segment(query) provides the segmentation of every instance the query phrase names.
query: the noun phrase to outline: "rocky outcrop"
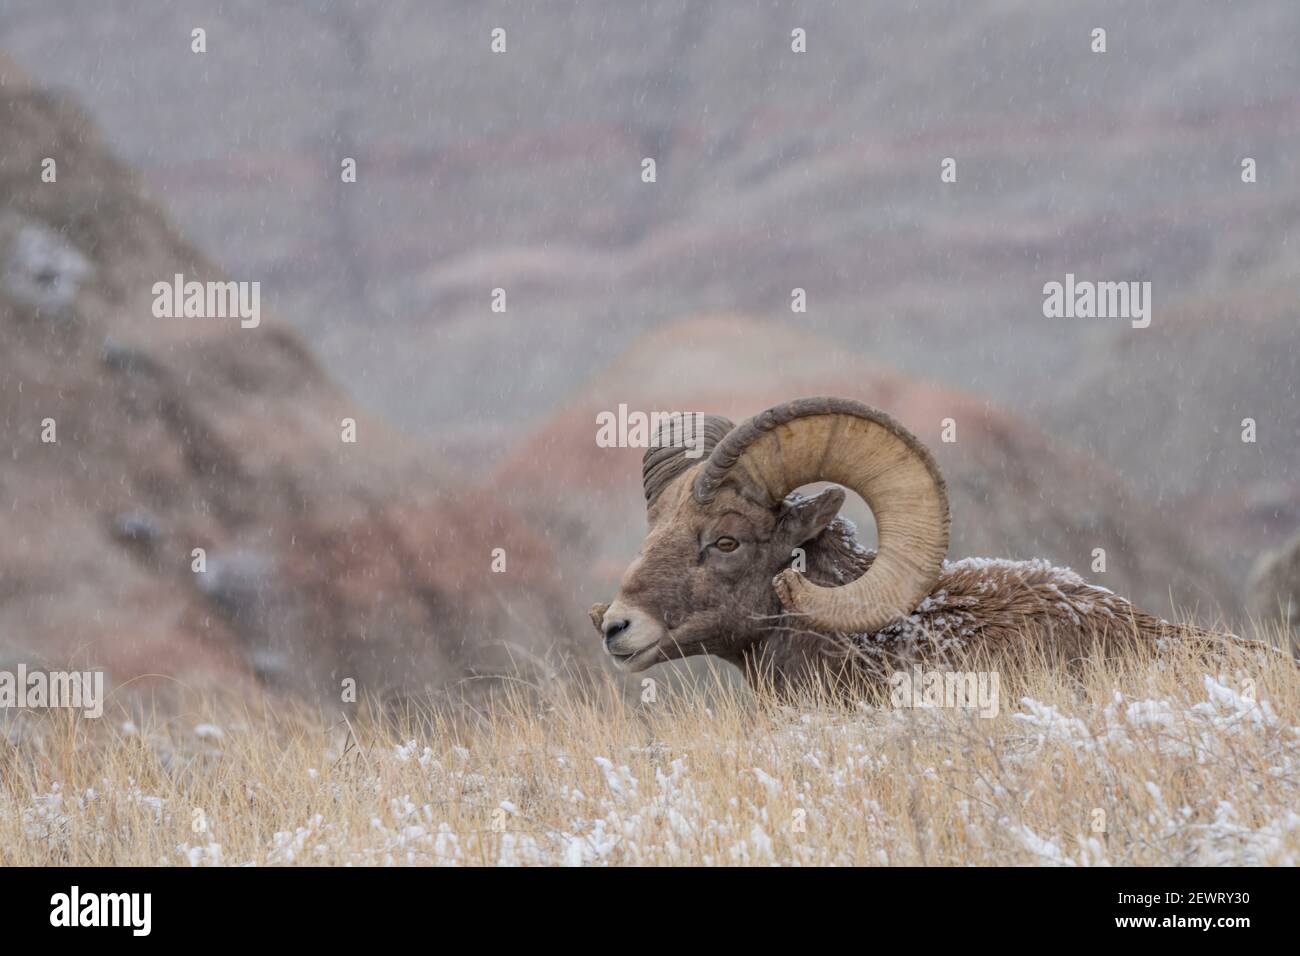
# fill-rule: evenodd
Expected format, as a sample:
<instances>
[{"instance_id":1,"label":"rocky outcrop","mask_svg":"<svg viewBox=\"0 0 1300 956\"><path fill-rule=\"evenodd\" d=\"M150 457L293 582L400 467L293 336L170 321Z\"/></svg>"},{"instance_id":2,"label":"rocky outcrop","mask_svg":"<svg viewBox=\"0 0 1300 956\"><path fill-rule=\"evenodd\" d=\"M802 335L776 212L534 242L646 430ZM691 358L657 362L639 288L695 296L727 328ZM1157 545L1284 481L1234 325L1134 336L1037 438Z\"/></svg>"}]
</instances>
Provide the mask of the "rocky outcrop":
<instances>
[{"instance_id":1,"label":"rocky outcrop","mask_svg":"<svg viewBox=\"0 0 1300 956\"><path fill-rule=\"evenodd\" d=\"M463 678L562 654L569 633L569 593L548 542L497 498L452 484L429 455L372 418L322 372L305 341L267 314L257 328L241 328L238 319L158 318L152 313L152 285L181 273L189 280L262 280L262 275L227 277L176 232L69 100L7 81L0 90L0 338L0 663L19 660L103 666L115 682L149 687L152 674L185 682L316 689L336 699L342 679L355 678L363 691L446 689ZM42 182L42 160L55 159L57 181ZM492 572L493 548L505 549L506 571ZM345 417L356 421L356 442L342 441ZM263 305L274 309L274 282L263 282Z\"/></svg>"}]
</instances>

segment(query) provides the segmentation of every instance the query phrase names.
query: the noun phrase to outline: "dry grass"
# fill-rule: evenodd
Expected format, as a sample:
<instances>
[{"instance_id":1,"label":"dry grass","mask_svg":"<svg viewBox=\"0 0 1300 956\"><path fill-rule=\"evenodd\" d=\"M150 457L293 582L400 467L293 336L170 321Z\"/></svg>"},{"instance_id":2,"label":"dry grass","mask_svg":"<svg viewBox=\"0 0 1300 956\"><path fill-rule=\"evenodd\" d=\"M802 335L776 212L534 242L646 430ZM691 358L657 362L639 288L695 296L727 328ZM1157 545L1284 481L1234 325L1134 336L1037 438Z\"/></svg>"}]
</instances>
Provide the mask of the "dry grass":
<instances>
[{"instance_id":1,"label":"dry grass","mask_svg":"<svg viewBox=\"0 0 1300 956\"><path fill-rule=\"evenodd\" d=\"M660 681L657 701L628 704L617 680L547 692L517 684L486 710L412 709L399 716L355 715L335 721L298 709L251 712L213 703L180 716L89 721L60 714L24 714L10 722L0 758L0 864L770 864L1291 864L1300 858L1300 672L1286 659L1241 652L1214 664L1181 650L1154 658L1135 653L1071 673L1032 665L1002 688L1001 712L990 720L954 709L904 710L864 704L855 712L823 705L792 708L764 704L726 685L679 687Z\"/></svg>"}]
</instances>

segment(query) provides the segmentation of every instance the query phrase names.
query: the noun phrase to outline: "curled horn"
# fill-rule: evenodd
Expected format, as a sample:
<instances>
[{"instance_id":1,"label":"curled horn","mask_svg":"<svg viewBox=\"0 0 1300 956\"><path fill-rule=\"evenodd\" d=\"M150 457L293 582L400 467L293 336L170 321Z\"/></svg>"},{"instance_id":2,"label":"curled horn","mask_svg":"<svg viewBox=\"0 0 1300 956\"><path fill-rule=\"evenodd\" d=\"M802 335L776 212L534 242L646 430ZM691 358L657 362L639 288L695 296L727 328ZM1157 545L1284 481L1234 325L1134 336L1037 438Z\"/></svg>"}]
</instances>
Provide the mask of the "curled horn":
<instances>
[{"instance_id":1,"label":"curled horn","mask_svg":"<svg viewBox=\"0 0 1300 956\"><path fill-rule=\"evenodd\" d=\"M701 454L695 457L688 457L681 429L675 435L668 423L662 427L656 441L643 454L643 484L648 510L653 505L661 493L672 481L697 464L713 450L734 425L730 420L719 416L703 415L703 436L690 435L691 441L701 448Z\"/></svg>"},{"instance_id":2,"label":"curled horn","mask_svg":"<svg viewBox=\"0 0 1300 956\"><path fill-rule=\"evenodd\" d=\"M878 553L869 570L855 581L838 587L820 587L788 567L773 580L779 597L788 612L806 616L811 628L848 633L872 633L911 613L935 585L947 550L950 518L945 483L932 455L910 432L886 414L861 403L841 398L806 398L778 405L740 424L719 441L696 476L692 494L701 502L711 501L725 483L774 507L794 488L816 481L836 482L858 493L871 509L878 527Z\"/></svg>"}]
</instances>

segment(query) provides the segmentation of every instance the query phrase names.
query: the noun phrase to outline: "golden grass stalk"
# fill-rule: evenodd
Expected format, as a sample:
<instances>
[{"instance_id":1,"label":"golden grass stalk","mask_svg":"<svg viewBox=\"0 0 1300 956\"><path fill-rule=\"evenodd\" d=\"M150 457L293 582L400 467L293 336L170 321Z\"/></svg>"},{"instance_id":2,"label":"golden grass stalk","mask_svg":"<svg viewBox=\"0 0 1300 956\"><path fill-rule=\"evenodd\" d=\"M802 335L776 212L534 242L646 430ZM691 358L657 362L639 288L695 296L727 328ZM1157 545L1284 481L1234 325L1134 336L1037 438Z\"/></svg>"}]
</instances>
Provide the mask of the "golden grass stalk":
<instances>
[{"instance_id":1,"label":"golden grass stalk","mask_svg":"<svg viewBox=\"0 0 1300 956\"><path fill-rule=\"evenodd\" d=\"M885 695L852 708L812 699L782 707L721 678L683 681L602 676L543 688L509 682L484 707L408 706L394 712L373 705L330 714L304 707L205 699L169 715L116 712L96 721L61 712L11 714L0 747L0 865L370 864L803 865L1022 865L1295 864L1300 855L1300 672L1287 658L1234 648L1213 659L1186 647L1154 654L1139 650L1069 668L1028 660L1002 677L1000 709L991 719L953 708L897 709Z\"/></svg>"}]
</instances>

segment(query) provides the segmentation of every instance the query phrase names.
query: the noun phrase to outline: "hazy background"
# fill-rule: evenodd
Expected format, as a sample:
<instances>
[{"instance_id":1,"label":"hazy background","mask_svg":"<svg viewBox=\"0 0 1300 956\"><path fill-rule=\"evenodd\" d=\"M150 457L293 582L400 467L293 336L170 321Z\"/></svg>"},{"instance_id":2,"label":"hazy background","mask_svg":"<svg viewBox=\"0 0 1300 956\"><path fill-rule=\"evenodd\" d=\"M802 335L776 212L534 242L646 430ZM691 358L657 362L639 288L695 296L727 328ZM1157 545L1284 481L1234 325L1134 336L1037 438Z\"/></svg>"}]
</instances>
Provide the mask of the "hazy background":
<instances>
[{"instance_id":1,"label":"hazy background","mask_svg":"<svg viewBox=\"0 0 1300 956\"><path fill-rule=\"evenodd\" d=\"M746 415L800 394L842 393L886 407L935 448L953 489L954 555L1047 556L1167 614L1171 605L1239 616L1250 563L1300 526L1300 375L1297 228L1300 223L1300 7L1293 2L609 3L190 3L5 0L0 9L0 393L6 455L0 462L0 655L82 655L125 677L172 668L278 684L359 674L373 684L429 685L593 652L582 611L610 594L643 529L637 451L595 448L595 412L628 405ZM176 271L262 282L263 325L152 318L148 288ZM1044 319L1042 285L1069 272L1082 279L1153 282L1153 323L1141 331L1118 319ZM51 263L70 302L33 301L22 276ZM349 414L363 423L356 447L339 443L338 420ZM210 548L218 573L190 573L194 546ZM59 418L59 445L38 443L45 415ZM42 157L59 158L58 184L39 182ZM508 572L490 573L491 548L507 548ZM357 159L358 182L340 183L341 158ZM958 182L941 184L939 162L956 157ZM1108 53L1090 52L1091 28L1106 28ZM958 442L939 445L941 421L957 420ZM490 52L492 28L507 30L508 53ZM808 313L791 313L793 287L807 289ZM207 53L190 52L192 28L207 29ZM1241 443L1242 418L1257 420L1258 443ZM1244 156L1258 161L1258 183L1241 183ZM508 312L490 311L492 288L507 289ZM1095 547L1107 549L1107 573L1089 572ZM644 156L656 158L658 182L640 181ZM793 28L807 30L807 53L791 52Z\"/></svg>"}]
</instances>

